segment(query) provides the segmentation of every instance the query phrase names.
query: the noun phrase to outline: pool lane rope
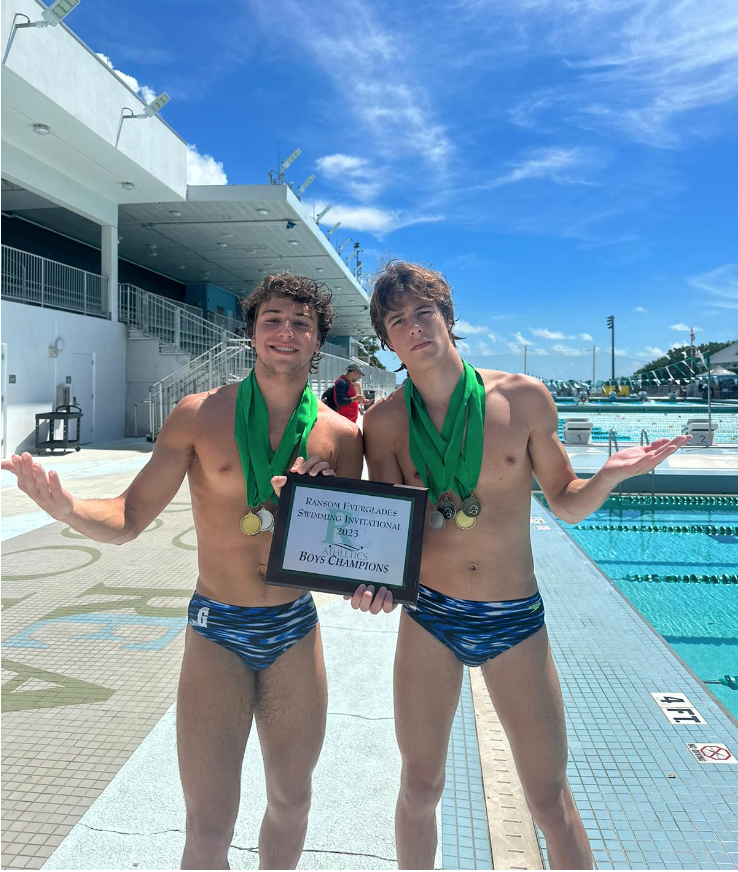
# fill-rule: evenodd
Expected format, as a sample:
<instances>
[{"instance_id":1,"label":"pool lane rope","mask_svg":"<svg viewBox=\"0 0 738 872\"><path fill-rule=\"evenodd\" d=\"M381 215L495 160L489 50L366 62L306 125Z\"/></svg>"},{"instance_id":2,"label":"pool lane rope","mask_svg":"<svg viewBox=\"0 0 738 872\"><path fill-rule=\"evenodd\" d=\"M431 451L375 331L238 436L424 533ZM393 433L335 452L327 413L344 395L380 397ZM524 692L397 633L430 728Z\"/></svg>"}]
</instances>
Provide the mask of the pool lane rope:
<instances>
[{"instance_id":1,"label":"pool lane rope","mask_svg":"<svg viewBox=\"0 0 738 872\"><path fill-rule=\"evenodd\" d=\"M708 575L685 574L663 575L655 573L653 574L632 574L621 577L621 580L626 581L640 582L691 583L726 584L738 584L738 574Z\"/></svg>"},{"instance_id":2,"label":"pool lane rope","mask_svg":"<svg viewBox=\"0 0 738 872\"><path fill-rule=\"evenodd\" d=\"M601 531L636 532L655 532L721 535L733 536L738 534L738 526L700 524L682 525L650 524L578 524L572 528L581 531L593 530Z\"/></svg>"}]
</instances>

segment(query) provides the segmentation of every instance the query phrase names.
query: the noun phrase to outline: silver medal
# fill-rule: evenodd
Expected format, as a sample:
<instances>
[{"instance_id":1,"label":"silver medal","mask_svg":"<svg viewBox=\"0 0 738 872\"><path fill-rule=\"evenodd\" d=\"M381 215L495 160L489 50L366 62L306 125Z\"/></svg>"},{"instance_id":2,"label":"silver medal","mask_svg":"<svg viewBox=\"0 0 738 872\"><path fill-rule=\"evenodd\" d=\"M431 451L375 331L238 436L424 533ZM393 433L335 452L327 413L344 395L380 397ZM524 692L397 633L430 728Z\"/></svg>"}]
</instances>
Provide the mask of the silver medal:
<instances>
[{"instance_id":1,"label":"silver medal","mask_svg":"<svg viewBox=\"0 0 738 872\"><path fill-rule=\"evenodd\" d=\"M463 512L470 517L475 517L479 515L481 511L481 504L477 497L473 494L472 494L464 500L462 506Z\"/></svg>"},{"instance_id":2,"label":"silver medal","mask_svg":"<svg viewBox=\"0 0 738 872\"><path fill-rule=\"evenodd\" d=\"M445 520L448 521L453 520L456 515L457 510L454 504L447 495L437 503L435 509L442 514Z\"/></svg>"},{"instance_id":3,"label":"silver medal","mask_svg":"<svg viewBox=\"0 0 738 872\"><path fill-rule=\"evenodd\" d=\"M435 509L428 515L428 523L433 530L439 531L444 528L446 521L442 513Z\"/></svg>"},{"instance_id":4,"label":"silver medal","mask_svg":"<svg viewBox=\"0 0 738 872\"><path fill-rule=\"evenodd\" d=\"M270 511L265 508L262 508L256 513L261 525L260 532L272 532L274 525L274 516Z\"/></svg>"}]
</instances>

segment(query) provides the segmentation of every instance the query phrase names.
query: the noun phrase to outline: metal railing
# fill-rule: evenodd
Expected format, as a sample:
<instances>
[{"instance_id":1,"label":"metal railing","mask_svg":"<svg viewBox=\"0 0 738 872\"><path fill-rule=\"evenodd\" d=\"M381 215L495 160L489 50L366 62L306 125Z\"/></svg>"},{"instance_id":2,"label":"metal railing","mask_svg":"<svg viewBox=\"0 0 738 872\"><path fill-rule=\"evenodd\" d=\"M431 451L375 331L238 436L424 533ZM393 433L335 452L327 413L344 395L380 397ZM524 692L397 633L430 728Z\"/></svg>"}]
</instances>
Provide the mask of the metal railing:
<instances>
[{"instance_id":1,"label":"metal railing","mask_svg":"<svg viewBox=\"0 0 738 872\"><path fill-rule=\"evenodd\" d=\"M645 445L650 445L650 440L647 432L645 428L642 428L640 434L640 443L641 447ZM651 491L652 503L654 498L655 492L655 467L650 470L651 486Z\"/></svg>"},{"instance_id":2,"label":"metal railing","mask_svg":"<svg viewBox=\"0 0 738 872\"><path fill-rule=\"evenodd\" d=\"M616 431L614 429L610 429L608 435L608 458L612 455L613 444L616 452L620 450L619 448ZM621 497L622 495L622 480L618 485L618 492Z\"/></svg>"},{"instance_id":3,"label":"metal railing","mask_svg":"<svg viewBox=\"0 0 738 872\"><path fill-rule=\"evenodd\" d=\"M39 306L59 309L91 316L106 318L110 316L108 278L8 246L2 245L2 273L1 290L5 298Z\"/></svg>"},{"instance_id":4,"label":"metal railing","mask_svg":"<svg viewBox=\"0 0 738 872\"><path fill-rule=\"evenodd\" d=\"M149 406L149 439L154 442L164 422L179 401L189 394L207 391L245 378L254 366L255 354L248 339L228 338L150 387L149 398L145 401ZM317 397L345 371L350 361L333 355L324 355L320 363L318 372L309 376L309 383ZM365 375L362 381L363 390L374 390L378 400L396 388L394 374L363 364L361 365Z\"/></svg>"},{"instance_id":5,"label":"metal railing","mask_svg":"<svg viewBox=\"0 0 738 872\"><path fill-rule=\"evenodd\" d=\"M223 329L239 337L246 338L245 332L239 333L245 330L245 324L243 320L229 315L224 315L210 312L205 315L206 319L218 327Z\"/></svg>"},{"instance_id":6,"label":"metal railing","mask_svg":"<svg viewBox=\"0 0 738 872\"><path fill-rule=\"evenodd\" d=\"M234 334L204 319L200 310L144 290L134 285L121 283L119 287L119 320L149 336L157 337L161 343L171 346L174 350L188 353L197 358L214 346L230 338L237 338Z\"/></svg>"}]
</instances>

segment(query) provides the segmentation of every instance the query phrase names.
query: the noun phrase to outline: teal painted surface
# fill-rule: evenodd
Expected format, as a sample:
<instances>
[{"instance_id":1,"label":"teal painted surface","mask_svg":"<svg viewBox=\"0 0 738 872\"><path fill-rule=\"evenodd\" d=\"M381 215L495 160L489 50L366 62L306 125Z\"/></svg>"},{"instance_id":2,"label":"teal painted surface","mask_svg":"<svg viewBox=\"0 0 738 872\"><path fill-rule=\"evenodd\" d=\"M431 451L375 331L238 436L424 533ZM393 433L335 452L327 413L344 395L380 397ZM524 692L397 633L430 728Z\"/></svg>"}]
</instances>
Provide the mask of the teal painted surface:
<instances>
[{"instance_id":1,"label":"teal painted surface","mask_svg":"<svg viewBox=\"0 0 738 872\"><path fill-rule=\"evenodd\" d=\"M738 498L728 505L668 506L634 505L611 499L579 525L561 524L702 680L713 681L738 674L738 585L724 582L738 575L738 536L707 533L705 529L738 528ZM710 690L738 717L738 691L720 684L710 684ZM678 582L656 579L690 576L720 579L716 582ZM697 527L701 532L669 532L668 527ZM625 530L593 529L603 525L624 526Z\"/></svg>"}]
</instances>

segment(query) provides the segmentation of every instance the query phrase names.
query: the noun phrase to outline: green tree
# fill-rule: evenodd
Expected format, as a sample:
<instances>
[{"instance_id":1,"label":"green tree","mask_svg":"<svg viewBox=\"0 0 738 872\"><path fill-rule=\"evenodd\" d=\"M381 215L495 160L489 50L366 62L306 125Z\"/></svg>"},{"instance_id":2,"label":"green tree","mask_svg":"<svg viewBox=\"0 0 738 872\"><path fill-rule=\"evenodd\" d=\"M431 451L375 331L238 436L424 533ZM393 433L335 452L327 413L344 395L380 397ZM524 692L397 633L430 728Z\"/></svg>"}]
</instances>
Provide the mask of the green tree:
<instances>
[{"instance_id":1,"label":"green tree","mask_svg":"<svg viewBox=\"0 0 738 872\"><path fill-rule=\"evenodd\" d=\"M381 348L379 341L376 336L365 336L360 339L361 344L366 351L365 355L362 351L360 356L366 363L379 369L385 370L386 368L381 362L376 355Z\"/></svg>"},{"instance_id":2,"label":"green tree","mask_svg":"<svg viewBox=\"0 0 738 872\"><path fill-rule=\"evenodd\" d=\"M689 344L669 349L665 355L637 369L633 374L635 376L662 368L672 364L681 363L680 370L687 374L688 372L687 360L690 354ZM732 344L738 340L732 340L728 342L710 342L692 346L704 354L709 353L715 353ZM695 372L701 372L704 368L698 358L696 364L690 364Z\"/></svg>"}]
</instances>

